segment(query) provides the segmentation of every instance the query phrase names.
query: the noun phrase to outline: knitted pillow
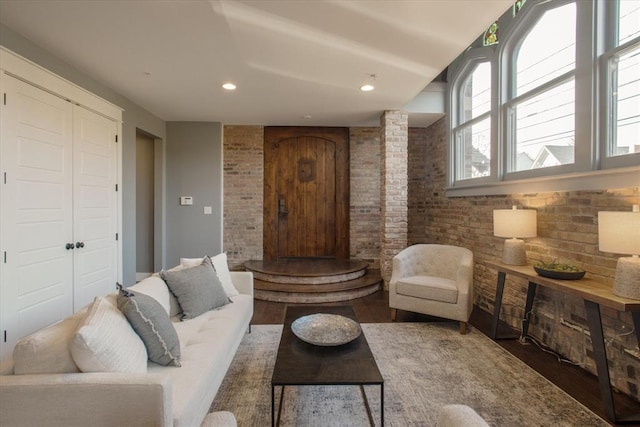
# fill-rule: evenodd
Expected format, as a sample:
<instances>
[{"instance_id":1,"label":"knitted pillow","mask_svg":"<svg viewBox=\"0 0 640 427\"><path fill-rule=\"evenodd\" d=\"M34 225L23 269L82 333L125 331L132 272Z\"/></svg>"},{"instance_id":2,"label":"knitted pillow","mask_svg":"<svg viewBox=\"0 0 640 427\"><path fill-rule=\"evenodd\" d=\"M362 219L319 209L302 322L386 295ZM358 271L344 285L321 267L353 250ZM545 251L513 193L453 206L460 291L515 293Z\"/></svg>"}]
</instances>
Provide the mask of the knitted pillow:
<instances>
[{"instance_id":1,"label":"knitted pillow","mask_svg":"<svg viewBox=\"0 0 640 427\"><path fill-rule=\"evenodd\" d=\"M208 311L225 305L230 302L213 268L210 257L205 257L201 265L195 267L172 271L162 271L160 275L176 298L182 310L181 320L194 318Z\"/></svg>"}]
</instances>

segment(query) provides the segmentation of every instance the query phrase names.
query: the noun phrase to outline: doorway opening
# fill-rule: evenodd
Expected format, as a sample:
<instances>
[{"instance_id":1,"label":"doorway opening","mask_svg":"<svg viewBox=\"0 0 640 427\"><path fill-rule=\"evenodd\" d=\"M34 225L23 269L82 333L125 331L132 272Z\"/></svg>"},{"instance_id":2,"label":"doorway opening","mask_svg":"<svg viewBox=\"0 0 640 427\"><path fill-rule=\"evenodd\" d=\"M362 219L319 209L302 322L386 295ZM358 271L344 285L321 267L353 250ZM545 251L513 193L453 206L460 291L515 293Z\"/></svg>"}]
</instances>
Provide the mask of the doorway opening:
<instances>
[{"instance_id":1,"label":"doorway opening","mask_svg":"<svg viewBox=\"0 0 640 427\"><path fill-rule=\"evenodd\" d=\"M164 181L163 155L164 151L163 141L137 128L136 133L136 238L136 281L142 280L161 268L164 255L164 217L163 213Z\"/></svg>"}]
</instances>

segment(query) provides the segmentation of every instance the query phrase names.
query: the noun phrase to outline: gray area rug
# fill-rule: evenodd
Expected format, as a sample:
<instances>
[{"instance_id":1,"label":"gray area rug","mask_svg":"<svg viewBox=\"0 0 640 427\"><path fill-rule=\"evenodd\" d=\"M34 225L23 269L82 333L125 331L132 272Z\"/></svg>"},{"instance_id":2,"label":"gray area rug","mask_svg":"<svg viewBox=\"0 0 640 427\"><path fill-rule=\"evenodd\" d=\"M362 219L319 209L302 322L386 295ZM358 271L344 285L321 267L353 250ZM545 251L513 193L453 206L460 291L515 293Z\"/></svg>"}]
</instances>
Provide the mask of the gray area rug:
<instances>
[{"instance_id":1,"label":"gray area rug","mask_svg":"<svg viewBox=\"0 0 640 427\"><path fill-rule=\"evenodd\" d=\"M473 329L466 335L459 335L457 322L440 322L436 323L397 323L361 325L385 381L385 426L436 426L438 409L447 404L465 404L473 408L492 426L609 426L606 422L482 334ZM210 410L234 412L240 427L271 425L271 376L283 325L260 325L252 327L252 332L245 337ZM280 426L365 426L369 423L359 386L286 387ZM376 425L380 425L380 387L368 385L365 389ZM276 400L281 391L277 387Z\"/></svg>"}]
</instances>

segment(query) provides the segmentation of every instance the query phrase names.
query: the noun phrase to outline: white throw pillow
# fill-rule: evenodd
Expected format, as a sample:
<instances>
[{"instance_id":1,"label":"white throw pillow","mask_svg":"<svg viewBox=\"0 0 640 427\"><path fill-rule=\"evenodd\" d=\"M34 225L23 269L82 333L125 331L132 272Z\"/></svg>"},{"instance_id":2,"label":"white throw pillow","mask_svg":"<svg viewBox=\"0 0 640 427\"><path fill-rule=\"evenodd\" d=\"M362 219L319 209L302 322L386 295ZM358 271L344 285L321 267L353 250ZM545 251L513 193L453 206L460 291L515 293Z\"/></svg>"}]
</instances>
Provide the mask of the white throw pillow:
<instances>
[{"instance_id":1,"label":"white throw pillow","mask_svg":"<svg viewBox=\"0 0 640 427\"><path fill-rule=\"evenodd\" d=\"M145 346L141 339L132 328L124 315L112 304L102 297L96 297L89 310L87 315L80 325L71 343L71 354L76 364L82 372L121 372L146 373L147 367L147 354Z\"/></svg>"},{"instance_id":2,"label":"white throw pillow","mask_svg":"<svg viewBox=\"0 0 640 427\"><path fill-rule=\"evenodd\" d=\"M228 297L239 295L239 293L233 284L228 266L228 263L226 253L221 253L215 256L210 257L215 271L220 281L225 292ZM181 258L180 263L182 267L194 267L200 265L204 258Z\"/></svg>"},{"instance_id":3,"label":"white throw pillow","mask_svg":"<svg viewBox=\"0 0 640 427\"><path fill-rule=\"evenodd\" d=\"M153 275L126 289L128 290L141 293L149 296L155 299L164 308L168 315L171 313L170 297L170 293L166 284L159 275Z\"/></svg>"}]
</instances>

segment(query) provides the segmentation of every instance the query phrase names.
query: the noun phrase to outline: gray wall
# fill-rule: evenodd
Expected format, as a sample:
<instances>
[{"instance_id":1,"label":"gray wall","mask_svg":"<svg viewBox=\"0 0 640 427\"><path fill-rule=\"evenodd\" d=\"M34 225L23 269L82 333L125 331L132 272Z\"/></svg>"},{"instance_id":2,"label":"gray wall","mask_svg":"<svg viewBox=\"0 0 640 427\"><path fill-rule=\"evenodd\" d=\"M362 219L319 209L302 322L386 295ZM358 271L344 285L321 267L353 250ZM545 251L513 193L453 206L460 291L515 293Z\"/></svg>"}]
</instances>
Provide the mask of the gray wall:
<instances>
[{"instance_id":1,"label":"gray wall","mask_svg":"<svg viewBox=\"0 0 640 427\"><path fill-rule=\"evenodd\" d=\"M222 250L222 124L213 122L167 122L166 168L167 186L166 198L167 230L167 266L177 265L181 257L191 258L219 254ZM193 206L180 206L180 196L193 196ZM212 207L212 214L208 215L203 214L205 205Z\"/></svg>"},{"instance_id":2,"label":"gray wall","mask_svg":"<svg viewBox=\"0 0 640 427\"><path fill-rule=\"evenodd\" d=\"M135 186L136 128L140 129L160 139L165 139L166 129L165 122L109 88L94 80L90 76L79 71L23 37L9 28L0 24L0 44L26 58L124 109L122 133L123 153L122 169L123 173L122 191L123 203L122 209L123 213L122 235L123 245L123 282L127 285L135 284L136 260L136 225L135 207L136 191Z\"/></svg>"}]
</instances>

